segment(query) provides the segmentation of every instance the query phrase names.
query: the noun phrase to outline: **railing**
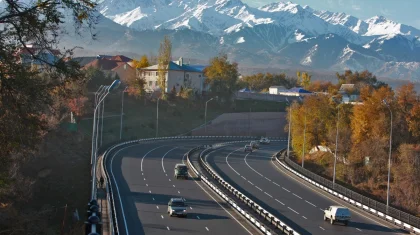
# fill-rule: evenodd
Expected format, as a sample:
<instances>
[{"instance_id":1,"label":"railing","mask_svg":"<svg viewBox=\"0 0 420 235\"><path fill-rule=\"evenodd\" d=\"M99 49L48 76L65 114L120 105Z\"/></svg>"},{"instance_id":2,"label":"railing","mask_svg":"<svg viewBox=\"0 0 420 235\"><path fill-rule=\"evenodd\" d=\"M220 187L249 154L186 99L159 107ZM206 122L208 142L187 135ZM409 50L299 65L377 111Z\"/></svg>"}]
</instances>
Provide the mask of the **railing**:
<instances>
[{"instance_id":1,"label":"railing","mask_svg":"<svg viewBox=\"0 0 420 235\"><path fill-rule=\"evenodd\" d=\"M275 228L284 233L290 235L294 234L298 235L299 234L286 224L282 221L270 213L258 204L246 196L227 182L222 178L207 164L203 158L204 155L218 148L223 147L229 144L244 142L245 141L237 141L233 142L228 142L226 143L213 145L211 148L206 149L200 153L199 160L200 164L209 172L211 176L230 192L244 203L254 211L261 216L271 224L275 226ZM250 215L242 209L237 209L238 210L259 229L266 234L271 234L271 232L267 229L255 219ZM230 204L235 202L230 199L226 199ZM236 202L234 208L236 209ZM192 169L196 172L195 168Z\"/></svg>"},{"instance_id":2,"label":"railing","mask_svg":"<svg viewBox=\"0 0 420 235\"><path fill-rule=\"evenodd\" d=\"M344 187L338 184L333 185L333 182L318 175L302 167L291 160L285 155L285 151L283 150L276 155L276 161L284 167L301 178L313 184L327 192L348 202L372 214L374 214L383 219L393 223L411 232L418 234L420 234L420 218L392 207L388 207L384 204L375 200L369 198ZM287 165L278 159L280 154L284 154L284 160L287 164Z\"/></svg>"},{"instance_id":3,"label":"railing","mask_svg":"<svg viewBox=\"0 0 420 235\"><path fill-rule=\"evenodd\" d=\"M112 146L107 149L102 155L102 160L101 175L103 176L106 190L107 194L107 202L109 210L108 212L108 216L110 223L109 228L112 235L116 235L120 234L119 229L113 191L112 184L109 174L106 167L107 159L109 155L119 148L126 145L139 143L144 142L160 140L198 140L202 139L215 140L225 140L234 139L236 140L241 139L249 141L251 139L255 139L260 138L255 136L251 137L247 136L176 136L172 137L165 137L155 138L141 139L123 142ZM96 188L96 182L97 178L94 174L92 177L92 188ZM94 189L92 197L97 199L96 190ZM101 234L101 231L98 231L100 226L96 229L96 233ZM93 226L99 225L100 221L97 221ZM273 139L280 139L278 138L270 138Z\"/></svg>"}]
</instances>

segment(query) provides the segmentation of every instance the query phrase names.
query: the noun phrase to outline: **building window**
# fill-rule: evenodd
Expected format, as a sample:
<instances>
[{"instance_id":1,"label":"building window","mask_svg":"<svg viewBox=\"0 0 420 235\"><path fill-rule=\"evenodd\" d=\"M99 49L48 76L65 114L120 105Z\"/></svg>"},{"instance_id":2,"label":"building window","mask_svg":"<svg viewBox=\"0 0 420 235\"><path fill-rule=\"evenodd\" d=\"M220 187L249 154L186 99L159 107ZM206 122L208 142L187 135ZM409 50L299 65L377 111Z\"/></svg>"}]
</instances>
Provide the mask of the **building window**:
<instances>
[{"instance_id":1,"label":"building window","mask_svg":"<svg viewBox=\"0 0 420 235\"><path fill-rule=\"evenodd\" d=\"M153 84L153 82L151 81L149 81L149 86L150 88Z\"/></svg>"}]
</instances>

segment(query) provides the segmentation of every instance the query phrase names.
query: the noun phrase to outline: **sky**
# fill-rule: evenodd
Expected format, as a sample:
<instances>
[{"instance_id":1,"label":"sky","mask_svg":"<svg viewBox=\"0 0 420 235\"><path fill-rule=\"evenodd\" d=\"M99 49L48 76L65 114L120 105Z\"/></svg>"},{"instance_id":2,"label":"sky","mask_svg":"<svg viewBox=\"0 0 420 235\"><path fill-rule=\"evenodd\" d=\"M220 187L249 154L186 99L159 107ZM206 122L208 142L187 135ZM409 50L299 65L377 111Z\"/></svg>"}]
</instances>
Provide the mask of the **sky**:
<instances>
[{"instance_id":1,"label":"sky","mask_svg":"<svg viewBox=\"0 0 420 235\"><path fill-rule=\"evenodd\" d=\"M413 26L420 29L420 14L417 13L420 9L420 0L292 0L292 2L302 5L302 6L307 5L316 10L326 10L334 12L343 12L364 20L372 17L376 15L381 15L391 20L408 25ZM281 1L271 0L241 0L245 3L251 6L256 7L262 6L269 3ZM290 0L283 0L284 3Z\"/></svg>"}]
</instances>

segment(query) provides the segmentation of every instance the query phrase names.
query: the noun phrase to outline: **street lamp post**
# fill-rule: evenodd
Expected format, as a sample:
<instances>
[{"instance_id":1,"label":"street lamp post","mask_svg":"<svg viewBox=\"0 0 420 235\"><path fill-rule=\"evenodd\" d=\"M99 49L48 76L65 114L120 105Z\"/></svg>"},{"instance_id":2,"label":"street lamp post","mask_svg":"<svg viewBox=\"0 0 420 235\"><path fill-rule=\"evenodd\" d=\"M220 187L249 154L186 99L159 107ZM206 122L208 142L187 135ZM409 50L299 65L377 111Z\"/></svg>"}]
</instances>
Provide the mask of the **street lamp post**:
<instances>
[{"instance_id":1,"label":"street lamp post","mask_svg":"<svg viewBox=\"0 0 420 235\"><path fill-rule=\"evenodd\" d=\"M290 141L291 131L291 127L292 115L291 117L292 111L292 107L288 99L286 97L286 100L289 106L289 121L288 136L288 141L287 156L289 159L290 155Z\"/></svg>"},{"instance_id":2,"label":"street lamp post","mask_svg":"<svg viewBox=\"0 0 420 235\"><path fill-rule=\"evenodd\" d=\"M156 139L158 136L159 121L159 119L158 121L159 117L159 104L160 96L157 100L157 109L156 113L157 111L156 122Z\"/></svg>"},{"instance_id":3,"label":"street lamp post","mask_svg":"<svg viewBox=\"0 0 420 235\"><path fill-rule=\"evenodd\" d=\"M209 102L216 98L217 100L217 96L215 97L214 97L210 99L207 101L206 100L205 107L205 124L204 122L205 128L205 135L207 135L207 106L208 102Z\"/></svg>"},{"instance_id":4,"label":"street lamp post","mask_svg":"<svg viewBox=\"0 0 420 235\"><path fill-rule=\"evenodd\" d=\"M388 168L388 176L387 193L387 205L386 203L387 209L387 214L388 212L389 203L390 185L390 179L391 165L392 147L392 132L393 116L392 111L389 105L386 101L387 100L383 100L383 102L388 109L389 109L391 117L390 129L389 146L389 151Z\"/></svg>"},{"instance_id":5,"label":"street lamp post","mask_svg":"<svg viewBox=\"0 0 420 235\"><path fill-rule=\"evenodd\" d=\"M102 101L102 106L101 110L100 110L102 114L101 115L101 135L100 142L100 146L102 146L102 141L103 131L104 115L104 108L105 98L103 102Z\"/></svg>"},{"instance_id":6,"label":"street lamp post","mask_svg":"<svg viewBox=\"0 0 420 235\"><path fill-rule=\"evenodd\" d=\"M91 156L91 164L93 164L93 160L95 145L95 141L96 134L95 130L97 126L96 121L96 108L98 105L98 99L102 94L100 93L105 92L106 92L108 86L105 86L101 85L95 93L95 106L94 111L93 128L92 139Z\"/></svg>"},{"instance_id":7,"label":"street lamp post","mask_svg":"<svg viewBox=\"0 0 420 235\"><path fill-rule=\"evenodd\" d=\"M336 137L335 152L334 156L335 156L334 160L333 175L333 188L335 187L336 171L337 152L338 146L338 137L339 131L338 133L339 129L339 117L340 105L338 105L337 109L338 109L337 113L337 117L336 132Z\"/></svg>"},{"instance_id":8,"label":"street lamp post","mask_svg":"<svg viewBox=\"0 0 420 235\"><path fill-rule=\"evenodd\" d=\"M304 168L304 162L305 154L305 150L306 134L306 109L305 111L305 117L304 132L304 138L302 152L302 168Z\"/></svg>"},{"instance_id":9,"label":"street lamp post","mask_svg":"<svg viewBox=\"0 0 420 235\"><path fill-rule=\"evenodd\" d=\"M122 138L122 134L123 118L123 109L124 105L123 107L124 101L124 94L127 90L128 86L127 88L126 86L122 93L122 97L121 110L120 125L120 141Z\"/></svg>"}]
</instances>

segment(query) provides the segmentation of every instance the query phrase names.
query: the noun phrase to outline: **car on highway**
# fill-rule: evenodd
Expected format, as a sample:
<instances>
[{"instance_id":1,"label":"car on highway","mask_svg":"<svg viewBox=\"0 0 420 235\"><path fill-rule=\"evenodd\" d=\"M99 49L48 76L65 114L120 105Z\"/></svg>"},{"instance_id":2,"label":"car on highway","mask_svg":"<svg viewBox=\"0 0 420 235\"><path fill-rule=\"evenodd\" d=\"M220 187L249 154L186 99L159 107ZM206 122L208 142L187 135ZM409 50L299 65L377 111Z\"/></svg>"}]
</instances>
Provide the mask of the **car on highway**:
<instances>
[{"instance_id":1,"label":"car on highway","mask_svg":"<svg viewBox=\"0 0 420 235\"><path fill-rule=\"evenodd\" d=\"M176 164L174 170L174 178L178 179L179 178L189 179L188 178L188 167L184 164Z\"/></svg>"},{"instance_id":2,"label":"car on highway","mask_svg":"<svg viewBox=\"0 0 420 235\"><path fill-rule=\"evenodd\" d=\"M270 140L268 138L262 137L259 141L260 144L270 144Z\"/></svg>"},{"instance_id":3,"label":"car on highway","mask_svg":"<svg viewBox=\"0 0 420 235\"><path fill-rule=\"evenodd\" d=\"M257 141L251 141L250 144L253 149L259 149L259 145Z\"/></svg>"},{"instance_id":4,"label":"car on highway","mask_svg":"<svg viewBox=\"0 0 420 235\"><path fill-rule=\"evenodd\" d=\"M168 208L167 212L172 218L172 216L187 217L187 205L184 198L171 198L169 202L168 203Z\"/></svg>"},{"instance_id":5,"label":"car on highway","mask_svg":"<svg viewBox=\"0 0 420 235\"><path fill-rule=\"evenodd\" d=\"M330 206L330 207L324 210L324 221L330 220L330 223L333 224L336 222L342 222L347 226L351 218L351 214L349 209L345 207L339 206Z\"/></svg>"},{"instance_id":6,"label":"car on highway","mask_svg":"<svg viewBox=\"0 0 420 235\"><path fill-rule=\"evenodd\" d=\"M244 152L252 152L253 150L252 146L250 145L245 145L244 150Z\"/></svg>"}]
</instances>

